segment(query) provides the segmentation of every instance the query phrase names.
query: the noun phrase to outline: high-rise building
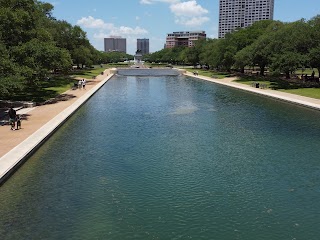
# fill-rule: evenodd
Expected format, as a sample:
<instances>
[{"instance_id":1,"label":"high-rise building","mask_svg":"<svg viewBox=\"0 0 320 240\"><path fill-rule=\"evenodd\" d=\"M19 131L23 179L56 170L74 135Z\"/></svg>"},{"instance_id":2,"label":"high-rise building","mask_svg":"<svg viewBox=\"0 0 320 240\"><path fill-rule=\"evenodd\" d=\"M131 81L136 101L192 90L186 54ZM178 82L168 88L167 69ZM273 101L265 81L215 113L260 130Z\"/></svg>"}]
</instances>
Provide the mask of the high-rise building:
<instances>
[{"instance_id":1,"label":"high-rise building","mask_svg":"<svg viewBox=\"0 0 320 240\"><path fill-rule=\"evenodd\" d=\"M111 36L108 38L104 38L104 46L105 52L114 52L114 51L118 52L122 52L126 53L126 39L119 36Z\"/></svg>"},{"instance_id":2,"label":"high-rise building","mask_svg":"<svg viewBox=\"0 0 320 240\"><path fill-rule=\"evenodd\" d=\"M201 38L206 38L206 34L205 31L187 31L185 32L172 32L174 33L167 34L165 48L171 48L179 46L192 47L195 45L195 41L196 41Z\"/></svg>"},{"instance_id":3,"label":"high-rise building","mask_svg":"<svg viewBox=\"0 0 320 240\"><path fill-rule=\"evenodd\" d=\"M274 0L220 0L219 13L219 29L218 38L224 38L225 34L233 31L238 28L243 28L247 27L251 25L255 22L260 20L264 20L273 19L274 9Z\"/></svg>"},{"instance_id":4,"label":"high-rise building","mask_svg":"<svg viewBox=\"0 0 320 240\"><path fill-rule=\"evenodd\" d=\"M140 52L142 55L147 54L149 54L149 39L137 39L137 51L141 51Z\"/></svg>"}]
</instances>

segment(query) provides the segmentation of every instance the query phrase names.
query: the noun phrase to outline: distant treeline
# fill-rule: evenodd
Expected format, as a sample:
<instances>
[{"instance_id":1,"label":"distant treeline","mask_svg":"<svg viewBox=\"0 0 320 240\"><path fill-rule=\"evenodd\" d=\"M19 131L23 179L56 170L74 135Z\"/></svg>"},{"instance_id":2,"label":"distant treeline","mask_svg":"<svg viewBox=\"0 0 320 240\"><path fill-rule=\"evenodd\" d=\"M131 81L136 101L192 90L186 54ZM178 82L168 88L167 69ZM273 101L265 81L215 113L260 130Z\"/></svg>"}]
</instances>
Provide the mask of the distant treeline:
<instances>
[{"instance_id":1,"label":"distant treeline","mask_svg":"<svg viewBox=\"0 0 320 240\"><path fill-rule=\"evenodd\" d=\"M260 74L264 75L266 68L274 74L284 73L288 79L291 73L300 68L307 68L311 67L320 70L320 16L317 16L308 21L303 19L295 22L287 23L278 21L266 20L260 21L245 29L240 28L233 32L226 35L224 39L214 39L198 40L194 48L177 47L172 49L164 49L149 55L144 56L145 60L152 62L168 62L175 64L203 65L209 68L224 71L235 71L244 72L245 67L258 66L260 70Z\"/></svg>"},{"instance_id":2,"label":"distant treeline","mask_svg":"<svg viewBox=\"0 0 320 240\"><path fill-rule=\"evenodd\" d=\"M131 57L123 53L116 53L106 54L95 49L90 43L86 36L86 33L78 26L73 26L69 23L62 20L58 20L52 16L53 5L35 0L0 0L0 99L9 96L11 92L24 87L28 84L36 84L37 81L42 80L52 72L66 73L75 65L81 67L84 65L89 66L102 63L119 61Z\"/></svg>"}]
</instances>

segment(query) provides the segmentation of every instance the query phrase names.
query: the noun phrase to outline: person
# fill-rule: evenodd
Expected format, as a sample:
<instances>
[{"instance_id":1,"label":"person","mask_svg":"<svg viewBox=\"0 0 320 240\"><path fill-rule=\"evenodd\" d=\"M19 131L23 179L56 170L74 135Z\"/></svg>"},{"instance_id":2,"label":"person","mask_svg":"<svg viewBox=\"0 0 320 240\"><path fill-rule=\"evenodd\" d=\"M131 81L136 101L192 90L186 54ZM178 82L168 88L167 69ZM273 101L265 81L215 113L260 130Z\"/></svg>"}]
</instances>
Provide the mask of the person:
<instances>
[{"instance_id":1,"label":"person","mask_svg":"<svg viewBox=\"0 0 320 240\"><path fill-rule=\"evenodd\" d=\"M15 130L15 125L16 115L16 111L12 108L14 107L10 107L9 112L8 110L9 119L9 123L11 127L11 130Z\"/></svg>"},{"instance_id":2,"label":"person","mask_svg":"<svg viewBox=\"0 0 320 240\"><path fill-rule=\"evenodd\" d=\"M311 75L311 79L314 80L314 78L315 72L313 71Z\"/></svg>"},{"instance_id":3,"label":"person","mask_svg":"<svg viewBox=\"0 0 320 240\"><path fill-rule=\"evenodd\" d=\"M82 80L79 80L78 83L78 88L81 89L82 87Z\"/></svg>"},{"instance_id":4,"label":"person","mask_svg":"<svg viewBox=\"0 0 320 240\"><path fill-rule=\"evenodd\" d=\"M86 84L86 80L84 78L82 81L82 88L85 89Z\"/></svg>"},{"instance_id":5,"label":"person","mask_svg":"<svg viewBox=\"0 0 320 240\"><path fill-rule=\"evenodd\" d=\"M21 116L18 114L17 113L16 120L16 130L21 129Z\"/></svg>"}]
</instances>

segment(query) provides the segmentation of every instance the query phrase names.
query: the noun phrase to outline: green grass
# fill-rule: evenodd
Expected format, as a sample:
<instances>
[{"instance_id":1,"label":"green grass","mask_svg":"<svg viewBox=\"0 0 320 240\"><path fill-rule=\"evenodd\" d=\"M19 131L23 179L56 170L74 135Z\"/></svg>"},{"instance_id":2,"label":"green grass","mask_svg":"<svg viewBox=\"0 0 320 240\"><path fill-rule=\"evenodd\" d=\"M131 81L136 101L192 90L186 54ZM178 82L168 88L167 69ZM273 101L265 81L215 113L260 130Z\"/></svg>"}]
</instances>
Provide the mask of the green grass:
<instances>
[{"instance_id":1,"label":"green grass","mask_svg":"<svg viewBox=\"0 0 320 240\"><path fill-rule=\"evenodd\" d=\"M235 81L243 84L250 85L256 82L258 82L261 84L266 84L267 88L280 91L298 95L318 99L320 99L320 86L319 84L309 85L310 86L300 83L291 82L287 80L276 78L272 78L246 77L242 77Z\"/></svg>"},{"instance_id":2,"label":"green grass","mask_svg":"<svg viewBox=\"0 0 320 240\"><path fill-rule=\"evenodd\" d=\"M75 72L71 73L74 78L82 78L91 79L96 76L100 74L107 68L102 68L99 66L95 66L94 68L90 69L85 69L75 70L73 71Z\"/></svg>"},{"instance_id":3,"label":"green grass","mask_svg":"<svg viewBox=\"0 0 320 240\"><path fill-rule=\"evenodd\" d=\"M280 89L280 91L285 92L302 96L318 99L320 99L320 88L300 88L298 89L290 89L286 90L284 89Z\"/></svg>"},{"instance_id":4,"label":"green grass","mask_svg":"<svg viewBox=\"0 0 320 240\"><path fill-rule=\"evenodd\" d=\"M299 69L294 72L298 75L305 74L311 75L313 70L314 72L315 70L315 75L318 75L318 73L317 69L311 69L307 68L309 69Z\"/></svg>"},{"instance_id":5,"label":"green grass","mask_svg":"<svg viewBox=\"0 0 320 240\"><path fill-rule=\"evenodd\" d=\"M187 68L185 70L192 73L196 71L197 71L199 75L209 77L213 77L215 78L222 79L226 77L229 77L230 75L229 73L221 72L217 72L210 70L197 69L191 68L193 69Z\"/></svg>"},{"instance_id":6,"label":"green grass","mask_svg":"<svg viewBox=\"0 0 320 240\"><path fill-rule=\"evenodd\" d=\"M16 91L14 96L11 97L11 100L18 101L30 101L38 103L43 102L51 98L53 98L59 95L68 90L72 87L75 80L71 78L68 76L53 76L48 80L38 81L34 84L28 86L22 90L18 91Z\"/></svg>"}]
</instances>

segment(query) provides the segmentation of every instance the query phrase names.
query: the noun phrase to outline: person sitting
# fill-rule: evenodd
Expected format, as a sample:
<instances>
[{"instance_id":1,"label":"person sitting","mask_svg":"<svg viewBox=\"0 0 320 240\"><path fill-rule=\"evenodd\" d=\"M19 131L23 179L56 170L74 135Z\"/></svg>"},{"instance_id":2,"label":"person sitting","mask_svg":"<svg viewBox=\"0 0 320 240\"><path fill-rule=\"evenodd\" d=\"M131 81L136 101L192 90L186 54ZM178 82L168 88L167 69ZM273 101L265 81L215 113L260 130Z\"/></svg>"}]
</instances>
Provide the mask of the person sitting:
<instances>
[{"instance_id":1,"label":"person sitting","mask_svg":"<svg viewBox=\"0 0 320 240\"><path fill-rule=\"evenodd\" d=\"M9 118L9 123L11 127L11 130L15 130L15 125L16 115L16 111L12 108L14 107L11 107L8 112Z\"/></svg>"}]
</instances>

